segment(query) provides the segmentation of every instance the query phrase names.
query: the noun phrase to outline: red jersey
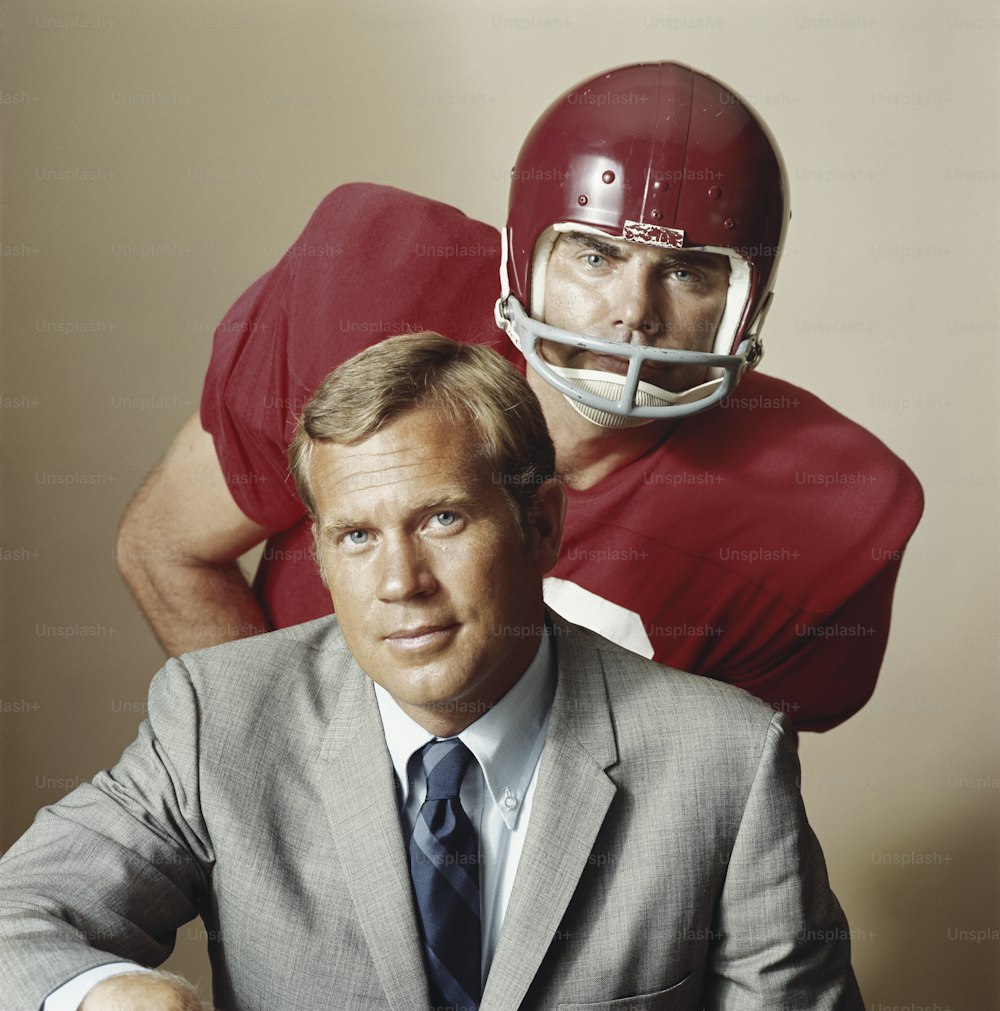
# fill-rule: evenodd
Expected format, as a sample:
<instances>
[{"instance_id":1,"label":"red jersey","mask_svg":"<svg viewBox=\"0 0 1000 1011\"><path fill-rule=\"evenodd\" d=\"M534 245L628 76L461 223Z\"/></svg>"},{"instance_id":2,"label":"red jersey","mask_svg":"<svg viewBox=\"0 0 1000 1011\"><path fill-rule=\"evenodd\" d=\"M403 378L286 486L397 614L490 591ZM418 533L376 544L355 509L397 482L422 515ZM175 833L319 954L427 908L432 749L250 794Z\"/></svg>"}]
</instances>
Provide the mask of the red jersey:
<instances>
[{"instance_id":1,"label":"red jersey","mask_svg":"<svg viewBox=\"0 0 1000 1011\"><path fill-rule=\"evenodd\" d=\"M546 583L546 600L561 614L658 661L744 687L789 715L797 729L829 729L861 707L873 690L887 639L893 589L903 549L922 512L922 492L911 470L875 437L805 391L770 377L750 372L722 405L679 421L662 444L585 491L571 490L561 559ZM268 540L255 581L256 594L275 628L327 614L332 608L313 561L310 525L287 471L286 452L297 414L328 372L363 348L398 332L425 330L491 346L523 371L525 362L493 321L500 254L499 233L448 206L386 187L352 183L329 194L284 258L237 301L217 330L200 410L234 498L250 519L278 532Z\"/></svg>"}]
</instances>

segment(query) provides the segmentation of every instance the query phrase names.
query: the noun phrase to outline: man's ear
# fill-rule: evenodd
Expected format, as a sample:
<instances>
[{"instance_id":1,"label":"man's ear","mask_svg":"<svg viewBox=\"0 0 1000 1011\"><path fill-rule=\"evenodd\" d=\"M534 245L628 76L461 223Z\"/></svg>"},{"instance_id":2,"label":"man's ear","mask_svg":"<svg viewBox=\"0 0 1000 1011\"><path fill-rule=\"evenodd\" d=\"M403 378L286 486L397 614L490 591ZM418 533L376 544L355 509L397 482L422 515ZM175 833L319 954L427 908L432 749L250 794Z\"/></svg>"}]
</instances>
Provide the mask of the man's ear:
<instances>
[{"instance_id":1,"label":"man's ear","mask_svg":"<svg viewBox=\"0 0 1000 1011\"><path fill-rule=\"evenodd\" d=\"M555 565L558 559L563 532L567 505L567 498L564 486L558 478L549 478L538 487L533 505L533 535L536 553L542 574L549 572Z\"/></svg>"}]
</instances>

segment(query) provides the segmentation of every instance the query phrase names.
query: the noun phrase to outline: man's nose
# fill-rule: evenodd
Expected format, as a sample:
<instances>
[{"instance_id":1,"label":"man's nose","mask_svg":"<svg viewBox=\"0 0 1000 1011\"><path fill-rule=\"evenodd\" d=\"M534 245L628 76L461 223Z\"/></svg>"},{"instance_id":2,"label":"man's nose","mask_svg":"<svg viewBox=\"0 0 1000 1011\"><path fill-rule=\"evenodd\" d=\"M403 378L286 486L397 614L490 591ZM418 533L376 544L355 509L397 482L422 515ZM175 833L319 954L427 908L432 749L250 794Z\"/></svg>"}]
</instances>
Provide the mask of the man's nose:
<instances>
[{"instance_id":1,"label":"man's nose","mask_svg":"<svg viewBox=\"0 0 1000 1011\"><path fill-rule=\"evenodd\" d=\"M431 594L438 587L430 563L422 546L409 537L400 537L383 544L379 559L378 598L384 602L395 602L404 601L416 596Z\"/></svg>"},{"instance_id":2,"label":"man's nose","mask_svg":"<svg viewBox=\"0 0 1000 1011\"><path fill-rule=\"evenodd\" d=\"M667 329L668 308L666 304L667 295L660 283L659 272L640 264L630 265L620 272L619 280L612 295L615 301L610 307L612 311L612 321L616 338L626 343L651 343L655 337Z\"/></svg>"}]
</instances>

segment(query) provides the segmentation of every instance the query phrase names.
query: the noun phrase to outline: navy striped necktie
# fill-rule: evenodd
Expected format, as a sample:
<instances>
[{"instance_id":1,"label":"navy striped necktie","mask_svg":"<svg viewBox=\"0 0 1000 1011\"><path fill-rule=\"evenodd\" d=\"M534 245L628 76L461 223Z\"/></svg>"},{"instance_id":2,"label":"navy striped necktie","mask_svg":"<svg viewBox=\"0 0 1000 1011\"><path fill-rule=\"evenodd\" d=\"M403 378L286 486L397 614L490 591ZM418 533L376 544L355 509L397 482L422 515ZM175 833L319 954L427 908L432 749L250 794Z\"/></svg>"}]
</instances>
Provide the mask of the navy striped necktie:
<instances>
[{"instance_id":1,"label":"navy striped necktie","mask_svg":"<svg viewBox=\"0 0 1000 1011\"><path fill-rule=\"evenodd\" d=\"M459 788L473 755L459 739L452 738L428 743L420 752L427 783L426 798L418 813L409 847L410 868L423 938L432 1006L438 1011L477 1011L481 998L481 928L478 845L474 828L459 799Z\"/></svg>"}]
</instances>

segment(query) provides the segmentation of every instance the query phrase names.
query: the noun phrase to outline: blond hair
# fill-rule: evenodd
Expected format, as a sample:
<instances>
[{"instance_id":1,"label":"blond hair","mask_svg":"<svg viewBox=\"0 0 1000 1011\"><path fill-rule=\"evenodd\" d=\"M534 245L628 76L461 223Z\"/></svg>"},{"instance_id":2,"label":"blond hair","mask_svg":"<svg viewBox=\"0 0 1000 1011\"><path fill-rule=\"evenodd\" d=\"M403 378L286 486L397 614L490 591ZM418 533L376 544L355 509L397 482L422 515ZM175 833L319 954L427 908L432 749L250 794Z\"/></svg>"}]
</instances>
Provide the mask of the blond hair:
<instances>
[{"instance_id":1,"label":"blond hair","mask_svg":"<svg viewBox=\"0 0 1000 1011\"><path fill-rule=\"evenodd\" d=\"M342 363L324 381L305 405L289 448L289 467L300 497L311 516L316 517L316 504L309 473L312 449L315 443L354 445L375 434L386 424L407 412L430 406L456 427L456 438L469 438L469 454L482 460L506 495L523 535L532 524L535 495L540 485L555 475L555 452L539 402L521 374L495 351L475 344L457 343L432 331L399 335L375 344Z\"/></svg>"}]
</instances>

